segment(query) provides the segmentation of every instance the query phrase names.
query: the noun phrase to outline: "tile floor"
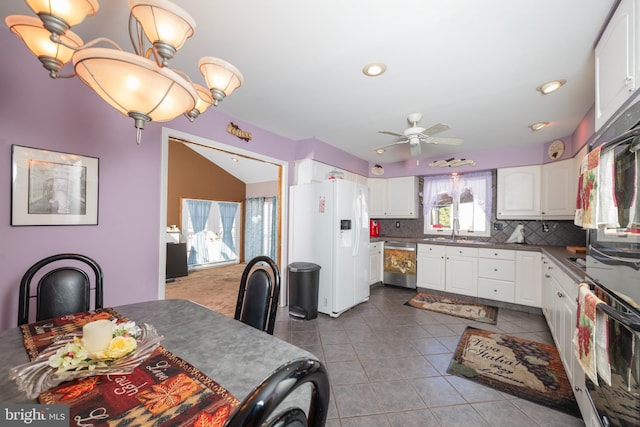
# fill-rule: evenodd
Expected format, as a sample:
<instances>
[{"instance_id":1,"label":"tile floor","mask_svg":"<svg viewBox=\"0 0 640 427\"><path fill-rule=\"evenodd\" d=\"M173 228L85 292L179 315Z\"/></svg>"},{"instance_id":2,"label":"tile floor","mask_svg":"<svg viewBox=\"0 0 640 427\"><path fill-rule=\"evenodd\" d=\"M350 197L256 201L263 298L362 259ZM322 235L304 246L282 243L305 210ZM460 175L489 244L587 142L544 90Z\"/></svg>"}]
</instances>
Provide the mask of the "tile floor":
<instances>
[{"instance_id":1,"label":"tile floor","mask_svg":"<svg viewBox=\"0 0 640 427\"><path fill-rule=\"evenodd\" d=\"M332 394L327 423L328 427L383 426L403 427L418 426L468 427L473 426L561 426L565 427L584 426L582 420L446 373L450 361L463 331L468 326L492 330L542 342L553 343L544 316L500 308L496 326L418 309L403 305L416 291L384 286L373 286L370 301L353 308L336 319L320 314L316 320L290 320L286 307L278 313L274 335L312 352L326 365L330 376Z\"/></svg>"}]
</instances>

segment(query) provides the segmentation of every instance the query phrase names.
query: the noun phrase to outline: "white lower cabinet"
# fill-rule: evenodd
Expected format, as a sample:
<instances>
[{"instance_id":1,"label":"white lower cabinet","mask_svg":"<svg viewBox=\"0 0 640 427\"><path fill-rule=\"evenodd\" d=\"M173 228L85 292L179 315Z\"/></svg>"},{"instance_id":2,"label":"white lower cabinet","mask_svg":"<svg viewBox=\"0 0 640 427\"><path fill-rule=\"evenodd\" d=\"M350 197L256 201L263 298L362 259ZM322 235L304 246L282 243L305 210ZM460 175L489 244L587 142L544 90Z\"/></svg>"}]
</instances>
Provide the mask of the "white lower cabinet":
<instances>
[{"instance_id":1,"label":"white lower cabinet","mask_svg":"<svg viewBox=\"0 0 640 427\"><path fill-rule=\"evenodd\" d=\"M369 284L372 285L382 281L383 279L383 248L384 242L371 242L369 247L370 249L370 266L369 271L370 273Z\"/></svg>"},{"instance_id":2,"label":"white lower cabinet","mask_svg":"<svg viewBox=\"0 0 640 427\"><path fill-rule=\"evenodd\" d=\"M444 291L445 287L446 257L446 246L442 245L434 245L418 244L417 253L417 286L423 288Z\"/></svg>"},{"instance_id":3,"label":"white lower cabinet","mask_svg":"<svg viewBox=\"0 0 640 427\"><path fill-rule=\"evenodd\" d=\"M541 290L542 280L541 255L539 252L527 251L516 251L515 258L515 295L514 302L517 304L537 307L541 307L541 302L542 294Z\"/></svg>"},{"instance_id":4,"label":"white lower cabinet","mask_svg":"<svg viewBox=\"0 0 640 427\"><path fill-rule=\"evenodd\" d=\"M575 355L573 338L576 322L578 287L577 283L560 269L558 265L547 257L542 256L542 309L559 353L586 426L591 427L600 427L601 425L594 412L585 385L585 374Z\"/></svg>"},{"instance_id":5,"label":"white lower cabinet","mask_svg":"<svg viewBox=\"0 0 640 427\"><path fill-rule=\"evenodd\" d=\"M470 296L477 296L478 288L478 249L474 248L453 246L446 246L446 266L445 291Z\"/></svg>"},{"instance_id":6,"label":"white lower cabinet","mask_svg":"<svg viewBox=\"0 0 640 427\"><path fill-rule=\"evenodd\" d=\"M471 296L477 296L477 283L478 249L465 247L440 245L418 244L417 267L417 287L448 292Z\"/></svg>"},{"instance_id":7,"label":"white lower cabinet","mask_svg":"<svg viewBox=\"0 0 640 427\"><path fill-rule=\"evenodd\" d=\"M509 302L514 302L515 294L515 251L511 250L479 248L478 271L478 297L500 301Z\"/></svg>"}]
</instances>

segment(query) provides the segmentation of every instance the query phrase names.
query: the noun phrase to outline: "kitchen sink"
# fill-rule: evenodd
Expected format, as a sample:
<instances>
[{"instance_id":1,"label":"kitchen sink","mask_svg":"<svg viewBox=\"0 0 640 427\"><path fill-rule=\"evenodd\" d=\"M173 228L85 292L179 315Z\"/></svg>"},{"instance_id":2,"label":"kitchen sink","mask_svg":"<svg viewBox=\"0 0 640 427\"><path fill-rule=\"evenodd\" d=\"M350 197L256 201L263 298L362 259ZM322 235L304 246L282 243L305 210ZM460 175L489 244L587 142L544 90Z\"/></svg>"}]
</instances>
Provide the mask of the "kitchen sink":
<instances>
[{"instance_id":1,"label":"kitchen sink","mask_svg":"<svg viewBox=\"0 0 640 427\"><path fill-rule=\"evenodd\" d=\"M493 242L479 241L477 240L461 239L443 238L438 237L436 238L426 238L422 240L429 242L455 243L458 244L468 244L489 245L494 244Z\"/></svg>"}]
</instances>

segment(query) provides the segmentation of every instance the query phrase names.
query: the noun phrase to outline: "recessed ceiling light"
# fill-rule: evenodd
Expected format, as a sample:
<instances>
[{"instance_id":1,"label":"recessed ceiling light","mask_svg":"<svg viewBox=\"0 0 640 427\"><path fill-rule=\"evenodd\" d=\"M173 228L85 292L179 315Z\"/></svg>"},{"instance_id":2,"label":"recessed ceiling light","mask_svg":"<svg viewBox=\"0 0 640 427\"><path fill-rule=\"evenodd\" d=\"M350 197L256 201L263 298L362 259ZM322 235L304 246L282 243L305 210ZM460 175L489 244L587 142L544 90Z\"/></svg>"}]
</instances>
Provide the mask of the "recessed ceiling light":
<instances>
[{"instance_id":1,"label":"recessed ceiling light","mask_svg":"<svg viewBox=\"0 0 640 427\"><path fill-rule=\"evenodd\" d=\"M378 149L374 151L378 154L379 154L379 155L384 153L386 151L383 149Z\"/></svg>"},{"instance_id":2,"label":"recessed ceiling light","mask_svg":"<svg viewBox=\"0 0 640 427\"><path fill-rule=\"evenodd\" d=\"M549 125L549 122L536 122L538 123L534 123L529 126L530 127L532 131L537 131Z\"/></svg>"},{"instance_id":3,"label":"recessed ceiling light","mask_svg":"<svg viewBox=\"0 0 640 427\"><path fill-rule=\"evenodd\" d=\"M537 88L536 89L544 95L545 94L549 94L557 90L561 87L566 83L566 80L553 80L555 81L550 81L543 84Z\"/></svg>"},{"instance_id":4,"label":"recessed ceiling light","mask_svg":"<svg viewBox=\"0 0 640 427\"><path fill-rule=\"evenodd\" d=\"M366 65L365 65L362 71L365 75L374 77L383 74L386 70L386 65L382 63L370 63Z\"/></svg>"},{"instance_id":5,"label":"recessed ceiling light","mask_svg":"<svg viewBox=\"0 0 640 427\"><path fill-rule=\"evenodd\" d=\"M237 163L238 161L239 163L239 159L235 157L232 157L231 159L232 161Z\"/></svg>"}]
</instances>

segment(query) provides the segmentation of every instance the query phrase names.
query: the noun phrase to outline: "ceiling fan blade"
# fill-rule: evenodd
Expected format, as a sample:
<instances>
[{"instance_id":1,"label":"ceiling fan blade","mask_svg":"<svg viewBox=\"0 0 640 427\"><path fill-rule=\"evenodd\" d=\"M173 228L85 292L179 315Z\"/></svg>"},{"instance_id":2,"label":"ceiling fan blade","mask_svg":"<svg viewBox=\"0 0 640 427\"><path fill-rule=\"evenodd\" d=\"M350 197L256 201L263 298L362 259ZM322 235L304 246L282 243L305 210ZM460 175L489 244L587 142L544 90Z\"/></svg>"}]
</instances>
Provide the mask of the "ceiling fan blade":
<instances>
[{"instance_id":1,"label":"ceiling fan blade","mask_svg":"<svg viewBox=\"0 0 640 427\"><path fill-rule=\"evenodd\" d=\"M432 126L428 128L421 132L422 133L429 136L435 135L435 134L443 132L450 129L450 126L445 124L440 123Z\"/></svg>"},{"instance_id":2,"label":"ceiling fan blade","mask_svg":"<svg viewBox=\"0 0 640 427\"><path fill-rule=\"evenodd\" d=\"M404 139L397 141L393 143L389 144L379 147L373 149L373 151L381 150L385 150L386 149L400 144L404 144L408 142L408 139L404 138Z\"/></svg>"},{"instance_id":3,"label":"ceiling fan blade","mask_svg":"<svg viewBox=\"0 0 640 427\"><path fill-rule=\"evenodd\" d=\"M432 144L453 145L459 145L463 143L463 139L461 138L439 137L428 137L424 142Z\"/></svg>"},{"instance_id":4,"label":"ceiling fan blade","mask_svg":"<svg viewBox=\"0 0 640 427\"><path fill-rule=\"evenodd\" d=\"M377 131L380 133L396 136L401 137L405 136L403 135L405 134L389 131Z\"/></svg>"}]
</instances>

